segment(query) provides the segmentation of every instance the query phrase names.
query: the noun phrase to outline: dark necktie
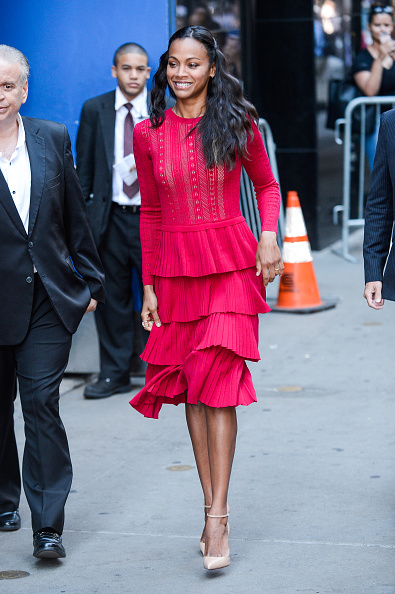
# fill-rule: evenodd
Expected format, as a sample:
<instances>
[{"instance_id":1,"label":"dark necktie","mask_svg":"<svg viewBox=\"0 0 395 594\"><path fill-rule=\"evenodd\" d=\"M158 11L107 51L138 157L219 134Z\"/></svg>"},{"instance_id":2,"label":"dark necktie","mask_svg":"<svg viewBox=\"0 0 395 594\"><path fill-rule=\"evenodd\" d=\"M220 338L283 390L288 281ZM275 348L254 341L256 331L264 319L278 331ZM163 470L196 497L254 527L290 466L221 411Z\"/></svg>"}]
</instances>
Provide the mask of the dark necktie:
<instances>
[{"instance_id":1,"label":"dark necktie","mask_svg":"<svg viewBox=\"0 0 395 594\"><path fill-rule=\"evenodd\" d=\"M126 103L125 106L127 108L128 112L125 118L124 127L124 157L132 153L133 153L133 134L134 124L133 117L131 113L132 105L131 103ZM137 180L129 186L123 182L123 191L128 198L133 198L139 190L139 185Z\"/></svg>"}]
</instances>

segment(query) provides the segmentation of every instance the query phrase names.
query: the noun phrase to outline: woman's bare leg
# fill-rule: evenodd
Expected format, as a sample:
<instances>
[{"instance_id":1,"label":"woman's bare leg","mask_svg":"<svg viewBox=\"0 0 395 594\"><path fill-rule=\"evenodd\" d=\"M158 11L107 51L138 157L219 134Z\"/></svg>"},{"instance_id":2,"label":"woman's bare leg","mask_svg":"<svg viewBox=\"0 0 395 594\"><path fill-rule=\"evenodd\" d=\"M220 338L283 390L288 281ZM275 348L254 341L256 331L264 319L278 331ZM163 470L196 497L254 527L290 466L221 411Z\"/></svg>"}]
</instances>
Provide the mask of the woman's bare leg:
<instances>
[{"instance_id":1,"label":"woman's bare leg","mask_svg":"<svg viewBox=\"0 0 395 594\"><path fill-rule=\"evenodd\" d=\"M204 496L204 502L206 506L210 506L212 501L212 493L210 467L208 453L208 443L205 406L199 402L197 405L186 403L185 407L187 424L192 444L198 472ZM205 535L205 526L200 540L204 541ZM211 509L206 509L206 512Z\"/></svg>"},{"instance_id":2,"label":"woman's bare leg","mask_svg":"<svg viewBox=\"0 0 395 594\"><path fill-rule=\"evenodd\" d=\"M235 407L216 408L204 406L206 415L208 451L212 493L212 502L209 515L225 515L227 511L227 498L230 478L236 443L237 427L237 419ZM226 528L227 518L207 518L205 536L205 554L209 556L225 556L229 554L228 536Z\"/></svg>"}]
</instances>

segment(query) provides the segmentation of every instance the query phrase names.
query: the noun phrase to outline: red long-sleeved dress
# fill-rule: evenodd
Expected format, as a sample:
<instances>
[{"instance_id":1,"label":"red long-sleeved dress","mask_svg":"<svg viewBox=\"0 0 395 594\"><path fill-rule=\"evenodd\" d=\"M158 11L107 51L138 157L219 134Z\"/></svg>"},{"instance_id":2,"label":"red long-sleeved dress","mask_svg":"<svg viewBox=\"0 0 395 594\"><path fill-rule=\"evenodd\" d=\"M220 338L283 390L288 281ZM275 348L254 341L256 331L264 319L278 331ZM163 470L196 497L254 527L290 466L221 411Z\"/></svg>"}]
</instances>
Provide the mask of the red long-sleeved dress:
<instances>
[{"instance_id":1,"label":"red long-sleeved dress","mask_svg":"<svg viewBox=\"0 0 395 594\"><path fill-rule=\"evenodd\" d=\"M158 312L162 323L160 327L153 326L142 359L148 362L145 386L129 403L144 416L157 418L163 403L200 402L215 407L247 405L257 400L245 359L258 361L258 313L268 312L262 276L256 277L256 241L240 211L240 175L242 164L254 184L263 230L276 231L280 201L279 187L272 174L259 129L253 124L253 138L248 141L248 158L238 159L235 168L230 172L224 165L207 169L196 131L187 136L199 119L180 118L170 109L165 112L165 122L158 128L152 128L149 119L137 124L134 131L134 150L141 195L141 238L143 261L143 285L153 285L158 301Z\"/></svg>"}]
</instances>

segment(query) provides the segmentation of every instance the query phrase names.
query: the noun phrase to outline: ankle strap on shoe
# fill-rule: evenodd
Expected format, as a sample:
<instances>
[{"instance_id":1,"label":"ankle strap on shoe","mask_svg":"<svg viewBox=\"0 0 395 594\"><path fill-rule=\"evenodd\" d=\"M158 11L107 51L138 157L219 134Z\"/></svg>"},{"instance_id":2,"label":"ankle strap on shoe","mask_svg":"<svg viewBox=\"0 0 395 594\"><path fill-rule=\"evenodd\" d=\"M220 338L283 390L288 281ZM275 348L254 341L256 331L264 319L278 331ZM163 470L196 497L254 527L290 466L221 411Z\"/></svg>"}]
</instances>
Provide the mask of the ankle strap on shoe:
<instances>
[{"instance_id":1,"label":"ankle strap on shoe","mask_svg":"<svg viewBox=\"0 0 395 594\"><path fill-rule=\"evenodd\" d=\"M225 518L229 516L229 513L227 513L223 515L212 515L207 513L207 516L211 518Z\"/></svg>"}]
</instances>

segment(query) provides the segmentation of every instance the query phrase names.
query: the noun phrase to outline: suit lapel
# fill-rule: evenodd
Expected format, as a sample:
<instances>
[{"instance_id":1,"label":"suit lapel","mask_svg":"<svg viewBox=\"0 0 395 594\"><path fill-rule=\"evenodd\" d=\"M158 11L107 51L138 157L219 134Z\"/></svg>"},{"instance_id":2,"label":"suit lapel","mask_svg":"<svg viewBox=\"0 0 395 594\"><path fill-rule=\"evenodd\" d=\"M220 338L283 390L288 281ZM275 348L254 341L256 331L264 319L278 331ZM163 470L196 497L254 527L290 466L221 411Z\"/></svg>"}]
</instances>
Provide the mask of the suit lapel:
<instances>
[{"instance_id":1,"label":"suit lapel","mask_svg":"<svg viewBox=\"0 0 395 594\"><path fill-rule=\"evenodd\" d=\"M29 156L31 171L31 192L30 199L29 222L29 236L33 229L37 215L43 191L45 176L45 161L46 157L45 150L45 142L43 138L37 135L39 130L36 125L33 125L30 120L23 118L23 122L25 127L26 141Z\"/></svg>"},{"instance_id":2,"label":"suit lapel","mask_svg":"<svg viewBox=\"0 0 395 594\"><path fill-rule=\"evenodd\" d=\"M19 214L11 195L8 185L1 171L0 172L0 202L15 225L20 233L25 237L27 236L26 232Z\"/></svg>"},{"instance_id":3,"label":"suit lapel","mask_svg":"<svg viewBox=\"0 0 395 594\"><path fill-rule=\"evenodd\" d=\"M101 105L100 118L106 154L109 170L112 171L114 156L115 123L116 116L115 107L115 91L106 95L102 100Z\"/></svg>"}]
</instances>

